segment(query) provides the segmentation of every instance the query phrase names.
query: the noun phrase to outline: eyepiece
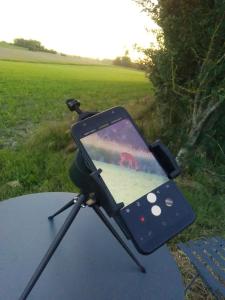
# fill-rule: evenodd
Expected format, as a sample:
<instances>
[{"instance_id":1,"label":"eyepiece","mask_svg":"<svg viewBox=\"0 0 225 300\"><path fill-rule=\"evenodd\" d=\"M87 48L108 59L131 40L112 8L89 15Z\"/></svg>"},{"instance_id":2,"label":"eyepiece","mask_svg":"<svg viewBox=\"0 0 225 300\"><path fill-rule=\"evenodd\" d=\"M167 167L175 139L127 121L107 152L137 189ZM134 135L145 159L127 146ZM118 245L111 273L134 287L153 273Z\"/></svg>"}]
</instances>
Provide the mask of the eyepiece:
<instances>
[{"instance_id":1,"label":"eyepiece","mask_svg":"<svg viewBox=\"0 0 225 300\"><path fill-rule=\"evenodd\" d=\"M75 111L79 114L83 113L82 112L80 108L79 109L80 105L80 101L76 99L67 99L66 101L67 107L68 107L70 111Z\"/></svg>"}]
</instances>

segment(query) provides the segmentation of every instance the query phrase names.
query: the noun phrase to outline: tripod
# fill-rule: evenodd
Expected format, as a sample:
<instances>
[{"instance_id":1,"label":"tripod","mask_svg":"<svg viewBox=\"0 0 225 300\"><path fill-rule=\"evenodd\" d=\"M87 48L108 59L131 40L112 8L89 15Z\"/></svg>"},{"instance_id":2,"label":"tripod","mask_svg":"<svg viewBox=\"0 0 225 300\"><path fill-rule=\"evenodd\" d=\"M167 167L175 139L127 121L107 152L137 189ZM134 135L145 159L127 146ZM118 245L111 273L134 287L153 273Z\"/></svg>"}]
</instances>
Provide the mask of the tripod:
<instances>
[{"instance_id":1,"label":"tripod","mask_svg":"<svg viewBox=\"0 0 225 300\"><path fill-rule=\"evenodd\" d=\"M87 206L93 209L98 216L125 250L132 259L137 265L140 268L141 272L146 273L145 269L140 263L120 236L104 214L95 200L92 194L91 199L89 194L80 194L76 196L64 206L55 213L47 218L51 221L56 216L67 209L73 206L70 212L61 228L52 242L45 255L42 259L39 265L35 271L23 292L19 299L19 300L23 300L27 299L27 298L38 279L47 265L58 246L68 230L75 218L79 211L81 207L85 207Z\"/></svg>"}]
</instances>

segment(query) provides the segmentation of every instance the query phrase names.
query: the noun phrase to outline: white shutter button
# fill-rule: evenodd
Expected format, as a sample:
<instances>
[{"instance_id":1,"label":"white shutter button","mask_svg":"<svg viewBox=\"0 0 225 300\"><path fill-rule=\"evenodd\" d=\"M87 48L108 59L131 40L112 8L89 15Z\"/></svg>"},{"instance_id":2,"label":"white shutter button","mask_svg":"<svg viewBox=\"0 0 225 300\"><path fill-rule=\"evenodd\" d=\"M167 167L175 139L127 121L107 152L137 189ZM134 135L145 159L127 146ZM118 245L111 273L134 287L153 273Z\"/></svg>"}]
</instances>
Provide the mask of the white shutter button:
<instances>
[{"instance_id":1,"label":"white shutter button","mask_svg":"<svg viewBox=\"0 0 225 300\"><path fill-rule=\"evenodd\" d=\"M147 201L150 203L155 203L157 199L156 195L153 193L149 193L147 196Z\"/></svg>"},{"instance_id":2,"label":"white shutter button","mask_svg":"<svg viewBox=\"0 0 225 300\"><path fill-rule=\"evenodd\" d=\"M152 205L151 211L154 216L159 216L161 213L161 209L158 205L154 205L153 207Z\"/></svg>"}]
</instances>

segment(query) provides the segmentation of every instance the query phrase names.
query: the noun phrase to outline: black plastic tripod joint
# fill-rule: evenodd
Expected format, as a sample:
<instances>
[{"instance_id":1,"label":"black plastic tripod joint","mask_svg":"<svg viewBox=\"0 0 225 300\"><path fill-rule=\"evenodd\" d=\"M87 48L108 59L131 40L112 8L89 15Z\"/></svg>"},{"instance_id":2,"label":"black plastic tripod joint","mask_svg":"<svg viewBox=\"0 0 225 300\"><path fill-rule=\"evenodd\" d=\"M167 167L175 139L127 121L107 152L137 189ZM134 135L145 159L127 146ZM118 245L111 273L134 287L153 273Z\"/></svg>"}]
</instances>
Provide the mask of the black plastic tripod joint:
<instances>
[{"instance_id":1,"label":"black plastic tripod joint","mask_svg":"<svg viewBox=\"0 0 225 300\"><path fill-rule=\"evenodd\" d=\"M51 220L56 216L64 211L73 205L76 204L79 198L79 195L76 195L75 197L60 209L54 213L55 214L49 216L48 219ZM83 202L81 205L81 207L85 207L86 206ZM85 198L86 200L86 197Z\"/></svg>"}]
</instances>

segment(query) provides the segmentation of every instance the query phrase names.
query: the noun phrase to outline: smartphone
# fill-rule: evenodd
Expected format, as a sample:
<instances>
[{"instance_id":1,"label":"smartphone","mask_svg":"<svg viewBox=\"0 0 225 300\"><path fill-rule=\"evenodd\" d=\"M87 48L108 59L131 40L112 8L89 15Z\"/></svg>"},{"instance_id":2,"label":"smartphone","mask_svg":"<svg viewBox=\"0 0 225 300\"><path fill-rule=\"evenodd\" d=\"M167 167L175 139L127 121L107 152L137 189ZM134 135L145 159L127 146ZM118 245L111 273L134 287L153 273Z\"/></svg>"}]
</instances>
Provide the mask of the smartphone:
<instances>
[{"instance_id":1,"label":"smartphone","mask_svg":"<svg viewBox=\"0 0 225 300\"><path fill-rule=\"evenodd\" d=\"M123 206L118 213L121 220L125 225L134 244L139 252L143 254L150 254L159 247L193 222L195 218L194 212L174 182L168 178L166 172L151 151L147 143L140 133L128 112L123 107L116 107L98 114L77 123L72 128L72 135L83 156L90 171L102 170L100 177L100 182L102 187L110 197L106 197L105 201L113 201L117 204L122 202Z\"/></svg>"}]
</instances>

